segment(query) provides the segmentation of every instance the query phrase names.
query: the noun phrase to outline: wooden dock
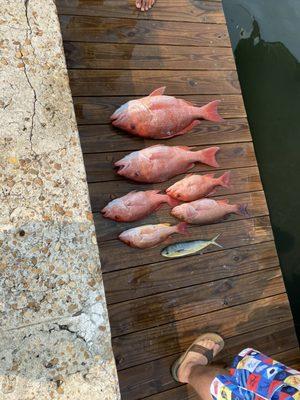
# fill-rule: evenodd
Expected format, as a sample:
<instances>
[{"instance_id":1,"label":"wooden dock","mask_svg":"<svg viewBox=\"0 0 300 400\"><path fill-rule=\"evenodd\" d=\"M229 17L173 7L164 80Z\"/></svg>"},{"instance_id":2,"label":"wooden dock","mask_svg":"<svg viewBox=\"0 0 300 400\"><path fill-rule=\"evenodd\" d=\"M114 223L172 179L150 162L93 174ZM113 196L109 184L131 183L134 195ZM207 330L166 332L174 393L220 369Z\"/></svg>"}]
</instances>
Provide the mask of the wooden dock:
<instances>
[{"instance_id":1,"label":"wooden dock","mask_svg":"<svg viewBox=\"0 0 300 400\"><path fill-rule=\"evenodd\" d=\"M97 232L114 346L123 400L149 399L154 400L174 400L197 399L196 395L188 388L174 383L169 372L170 364L200 332L217 331L226 339L226 348L219 358L225 364L244 346L255 347L299 369L300 359L292 318L273 239L266 201L260 179L221 3L220 1L183 0L158 0L156 5L148 14L135 11L134 0L57 0L71 85L81 140ZM212 247L204 254L176 260L167 261L160 256L161 247L142 251L131 249L117 240L118 234L126 228L140 224L118 224L102 218L99 211L110 200L137 188L166 188L171 184L139 185L123 179L114 173L112 163L129 152L158 142L130 136L115 129L108 122L114 110L129 99L148 94L159 86L167 86L167 94L178 96L202 105L213 99L222 99L220 112L226 121L221 124L205 122L184 137L177 137L163 143L171 145L183 144L194 146L198 149L212 145L220 146L218 174L228 169L232 171L232 188L218 190L217 196L248 203L250 218L234 216L221 223L202 227L192 226L190 239L209 238L221 233L220 241L224 249ZM169 209L165 207L141 223L175 222L169 214ZM199 164L193 171L202 172L212 169Z\"/></svg>"}]
</instances>

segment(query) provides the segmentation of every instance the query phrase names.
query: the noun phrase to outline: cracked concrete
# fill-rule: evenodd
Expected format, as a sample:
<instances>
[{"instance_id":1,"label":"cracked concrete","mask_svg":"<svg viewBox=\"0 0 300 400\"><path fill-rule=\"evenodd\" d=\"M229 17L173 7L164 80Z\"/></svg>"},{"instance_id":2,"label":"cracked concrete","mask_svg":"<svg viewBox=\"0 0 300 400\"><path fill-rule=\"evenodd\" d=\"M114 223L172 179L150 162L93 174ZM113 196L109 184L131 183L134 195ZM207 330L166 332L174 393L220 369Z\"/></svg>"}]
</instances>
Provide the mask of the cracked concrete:
<instances>
[{"instance_id":1,"label":"cracked concrete","mask_svg":"<svg viewBox=\"0 0 300 400\"><path fill-rule=\"evenodd\" d=\"M0 0L0 113L1 119L0 142L0 197L1 201L0 220L0 400L70 400L114 400L120 398L116 372L111 346L110 333L95 230L91 212L85 173L62 48L59 24L53 0Z\"/></svg>"}]
</instances>

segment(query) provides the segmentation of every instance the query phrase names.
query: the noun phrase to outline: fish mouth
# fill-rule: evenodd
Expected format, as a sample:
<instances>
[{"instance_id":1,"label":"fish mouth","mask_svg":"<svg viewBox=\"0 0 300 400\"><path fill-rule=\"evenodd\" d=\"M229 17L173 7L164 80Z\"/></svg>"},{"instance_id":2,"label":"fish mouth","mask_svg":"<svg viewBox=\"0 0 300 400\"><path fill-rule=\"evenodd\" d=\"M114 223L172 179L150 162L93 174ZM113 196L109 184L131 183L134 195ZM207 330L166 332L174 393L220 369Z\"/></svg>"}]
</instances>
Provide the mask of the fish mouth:
<instances>
[{"instance_id":1,"label":"fish mouth","mask_svg":"<svg viewBox=\"0 0 300 400\"><path fill-rule=\"evenodd\" d=\"M122 175L122 174L128 166L127 164L118 164L118 162L114 164L116 173Z\"/></svg>"},{"instance_id":2,"label":"fish mouth","mask_svg":"<svg viewBox=\"0 0 300 400\"><path fill-rule=\"evenodd\" d=\"M113 124L117 124L117 123L121 122L122 118L123 120L126 115L126 112L128 108L128 104L126 103L120 107L111 115L110 119Z\"/></svg>"}]
</instances>

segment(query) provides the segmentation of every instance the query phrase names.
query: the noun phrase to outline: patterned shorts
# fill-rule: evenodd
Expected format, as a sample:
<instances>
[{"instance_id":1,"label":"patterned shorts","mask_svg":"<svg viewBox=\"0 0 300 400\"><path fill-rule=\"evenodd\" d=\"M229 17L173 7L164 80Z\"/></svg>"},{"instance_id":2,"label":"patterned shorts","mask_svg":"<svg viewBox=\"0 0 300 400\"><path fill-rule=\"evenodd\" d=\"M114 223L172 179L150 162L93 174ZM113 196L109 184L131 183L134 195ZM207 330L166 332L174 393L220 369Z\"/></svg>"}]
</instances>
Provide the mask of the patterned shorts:
<instances>
[{"instance_id":1,"label":"patterned shorts","mask_svg":"<svg viewBox=\"0 0 300 400\"><path fill-rule=\"evenodd\" d=\"M228 376L218 375L213 381L211 385L211 392L213 399L218 400L288 400L295 399L300 400L300 372L292 369L270 358L255 350L249 348L242 351L234 360Z\"/></svg>"}]
</instances>

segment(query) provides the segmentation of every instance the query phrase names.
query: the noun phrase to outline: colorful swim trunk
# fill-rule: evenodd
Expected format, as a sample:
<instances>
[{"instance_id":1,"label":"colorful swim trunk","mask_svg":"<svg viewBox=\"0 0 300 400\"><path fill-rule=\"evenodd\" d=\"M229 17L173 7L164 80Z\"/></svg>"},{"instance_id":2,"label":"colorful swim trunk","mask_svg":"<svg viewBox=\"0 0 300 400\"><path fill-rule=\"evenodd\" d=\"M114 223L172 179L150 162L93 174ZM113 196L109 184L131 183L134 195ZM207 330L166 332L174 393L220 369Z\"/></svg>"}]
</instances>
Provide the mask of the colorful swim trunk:
<instances>
[{"instance_id":1,"label":"colorful swim trunk","mask_svg":"<svg viewBox=\"0 0 300 400\"><path fill-rule=\"evenodd\" d=\"M218 400L288 400L295 399L300 400L300 372L292 369L264 355L258 351L249 348L242 351L234 360L232 366L229 371L229 376L218 375L213 381L211 385L211 392L213 399Z\"/></svg>"}]
</instances>

